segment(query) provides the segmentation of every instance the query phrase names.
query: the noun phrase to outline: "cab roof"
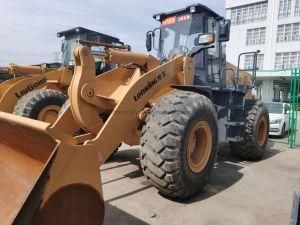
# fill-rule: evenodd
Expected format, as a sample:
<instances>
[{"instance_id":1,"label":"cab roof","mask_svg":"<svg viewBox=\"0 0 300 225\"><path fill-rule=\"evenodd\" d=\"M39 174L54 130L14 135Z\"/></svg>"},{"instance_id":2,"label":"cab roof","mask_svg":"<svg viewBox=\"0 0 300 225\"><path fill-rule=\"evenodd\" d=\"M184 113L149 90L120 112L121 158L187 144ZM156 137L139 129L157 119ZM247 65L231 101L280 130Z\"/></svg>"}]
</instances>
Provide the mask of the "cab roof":
<instances>
[{"instance_id":1,"label":"cab roof","mask_svg":"<svg viewBox=\"0 0 300 225\"><path fill-rule=\"evenodd\" d=\"M192 4L194 5L190 5L182 9L177 10L166 13L160 13L153 15L153 18L156 19L156 16L159 15L160 15L160 19L159 20L160 22L167 18L171 16L182 15L180 14L190 13L190 9L191 7L195 7L195 13L203 13L207 14L207 16L216 18L220 18L221 16L217 13L211 9L204 5L200 4Z\"/></svg>"},{"instance_id":2,"label":"cab roof","mask_svg":"<svg viewBox=\"0 0 300 225\"><path fill-rule=\"evenodd\" d=\"M81 34L85 33L92 34L96 34L98 36L112 40L112 42L120 42L119 38L114 37L106 34L101 33L91 30L81 27L76 27L71 29L63 31L57 33L57 37L70 36L76 34Z\"/></svg>"}]
</instances>

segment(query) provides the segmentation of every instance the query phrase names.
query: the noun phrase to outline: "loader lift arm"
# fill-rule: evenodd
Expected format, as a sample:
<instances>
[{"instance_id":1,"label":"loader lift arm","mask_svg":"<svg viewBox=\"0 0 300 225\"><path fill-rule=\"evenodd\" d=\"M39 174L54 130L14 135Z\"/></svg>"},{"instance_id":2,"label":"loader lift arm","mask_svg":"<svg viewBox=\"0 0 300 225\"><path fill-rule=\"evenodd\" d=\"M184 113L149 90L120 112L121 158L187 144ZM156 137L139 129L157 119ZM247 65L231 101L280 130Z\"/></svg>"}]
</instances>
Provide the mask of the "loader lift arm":
<instances>
[{"instance_id":1,"label":"loader lift arm","mask_svg":"<svg viewBox=\"0 0 300 225\"><path fill-rule=\"evenodd\" d=\"M1 149L9 155L9 152L15 152L18 156L20 162L16 165L12 158L0 160L0 168L10 165L10 170L15 172L14 185L21 187L22 191L18 189L1 188L0 197L3 202L9 201L10 205L0 204L0 223L4 225L15 224L28 224L32 225L43 224L65 224L80 225L87 222L91 224L102 224L104 214L103 197L99 172L99 167L113 152L122 140L130 144L137 143L137 128L140 122L139 114L149 102L152 99L173 90L169 85L174 84L184 84L183 71L188 61L184 56L179 56L160 66L147 72L143 72L138 65L134 67L126 65L106 73L96 78L93 57L89 49L85 47L80 47L75 50L76 66L74 77L69 90L71 105L53 125L44 122L32 120L0 112L1 127L7 127L1 138ZM79 127L83 128L87 133L83 139L84 143L79 145L72 132ZM150 68L160 63L149 55L144 66ZM98 114L108 110L112 112L105 122ZM28 168L29 161L37 165L34 173L28 174L32 168ZM126 63L129 57L137 59L135 53L131 53L123 58ZM0 176L7 177L6 170L0 169ZM11 139L13 136L21 140L18 145ZM33 139L38 138L39 142L32 146ZM67 213L68 217L62 220L60 219ZM8 196L19 196L13 199ZM92 207L92 212L86 212ZM43 151L43 157L39 156ZM74 126L75 121L78 126Z\"/></svg>"},{"instance_id":2,"label":"loader lift arm","mask_svg":"<svg viewBox=\"0 0 300 225\"><path fill-rule=\"evenodd\" d=\"M92 71L95 71L91 67L93 58L87 48L79 48L75 50L76 66L75 75L69 90L70 98L70 108L78 125L86 131L96 135L94 139L86 141L84 146L103 146L98 154L105 161L113 152L118 145L123 141L130 144L138 144L136 131L140 122L139 118L139 114L154 96L165 87L171 90L170 85L174 82L180 84L180 77L184 64L184 56L176 57L165 64L144 74L138 66L132 71L122 68L118 68L99 77L95 77ZM107 110L113 111L104 123L99 116L99 112L103 112ZM98 87L105 87L109 87L109 91ZM123 61L128 61L124 57ZM147 63L152 63L147 59ZM124 77L120 78L121 73ZM115 138L111 139L112 135ZM113 76L118 74L120 76Z\"/></svg>"}]
</instances>

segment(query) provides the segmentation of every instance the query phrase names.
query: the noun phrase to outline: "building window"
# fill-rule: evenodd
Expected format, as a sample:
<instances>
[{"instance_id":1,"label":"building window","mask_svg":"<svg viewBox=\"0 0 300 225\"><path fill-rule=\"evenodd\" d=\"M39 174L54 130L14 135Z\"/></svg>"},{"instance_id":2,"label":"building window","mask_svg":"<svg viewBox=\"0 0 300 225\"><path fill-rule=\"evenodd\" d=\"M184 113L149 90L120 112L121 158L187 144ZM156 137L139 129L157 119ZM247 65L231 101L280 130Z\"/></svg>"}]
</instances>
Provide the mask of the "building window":
<instances>
[{"instance_id":1,"label":"building window","mask_svg":"<svg viewBox=\"0 0 300 225\"><path fill-rule=\"evenodd\" d=\"M296 16L300 16L300 0L296 0L295 6L295 10L294 15Z\"/></svg>"},{"instance_id":2,"label":"building window","mask_svg":"<svg viewBox=\"0 0 300 225\"><path fill-rule=\"evenodd\" d=\"M291 14L291 2L292 4L291 0L280 0L279 9L278 18L280 18L289 17Z\"/></svg>"},{"instance_id":3,"label":"building window","mask_svg":"<svg viewBox=\"0 0 300 225\"><path fill-rule=\"evenodd\" d=\"M279 25L277 31L277 42L284 42L295 41L299 41L300 39L300 23L295 23L293 24L289 24Z\"/></svg>"},{"instance_id":4,"label":"building window","mask_svg":"<svg viewBox=\"0 0 300 225\"><path fill-rule=\"evenodd\" d=\"M246 42L246 45L255 45L264 44L265 42L266 32L266 28L264 27L260 28L250 29L247 30Z\"/></svg>"},{"instance_id":5,"label":"building window","mask_svg":"<svg viewBox=\"0 0 300 225\"><path fill-rule=\"evenodd\" d=\"M244 69L253 69L254 58L254 54L247 54L246 56L245 54ZM261 70L263 69L264 55L265 54L258 54L257 61L257 67L260 71Z\"/></svg>"},{"instance_id":6,"label":"building window","mask_svg":"<svg viewBox=\"0 0 300 225\"><path fill-rule=\"evenodd\" d=\"M267 17L267 12L268 2L266 1L258 3L257 3L239 7L231 9L231 19L232 25L236 25L249 23L258 21L262 21L266 19Z\"/></svg>"},{"instance_id":7,"label":"building window","mask_svg":"<svg viewBox=\"0 0 300 225\"><path fill-rule=\"evenodd\" d=\"M277 70L283 69L296 68L300 68L300 53L299 51L297 52L290 52L276 53L275 62L275 69L279 69Z\"/></svg>"}]
</instances>

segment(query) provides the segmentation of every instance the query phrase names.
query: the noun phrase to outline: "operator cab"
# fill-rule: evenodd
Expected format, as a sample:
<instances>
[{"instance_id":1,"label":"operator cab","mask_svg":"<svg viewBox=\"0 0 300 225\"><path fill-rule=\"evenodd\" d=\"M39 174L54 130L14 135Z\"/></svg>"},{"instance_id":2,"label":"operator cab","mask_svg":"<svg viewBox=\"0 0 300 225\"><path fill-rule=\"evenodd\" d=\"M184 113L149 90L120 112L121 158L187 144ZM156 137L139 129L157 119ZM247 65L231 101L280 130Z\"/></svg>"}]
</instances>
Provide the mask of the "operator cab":
<instances>
[{"instance_id":1,"label":"operator cab","mask_svg":"<svg viewBox=\"0 0 300 225\"><path fill-rule=\"evenodd\" d=\"M258 52L250 52L239 54L237 72L229 68L225 68L226 58L224 42L229 41L230 31L230 20L225 19L210 9L200 4L196 4L173 12L154 15L154 18L161 23L160 27L148 32L146 39L146 46L148 51L157 50L158 58L163 62L170 60L174 57L179 54L187 55L195 59L194 78L193 85L172 85L172 87L179 90L195 92L210 98L217 110L219 134L219 139L221 142L225 141L238 142L241 140L241 136L244 124L244 114L245 110L244 106L246 93L255 86L255 82L257 63L257 56ZM241 56L246 54L253 54L254 58L252 73L252 84L239 84L239 77ZM227 85L226 72L229 70L233 72L233 86Z\"/></svg>"},{"instance_id":2,"label":"operator cab","mask_svg":"<svg viewBox=\"0 0 300 225\"><path fill-rule=\"evenodd\" d=\"M112 69L116 68L116 65L107 64L103 61L104 47L102 46L97 46L93 45L93 42L100 42L120 46L124 46L124 43L119 40L121 39L105 34L101 33L81 27L76 27L71 29L63 31L57 33L57 37L63 38L61 47L62 57L62 65L66 67L74 65L74 57L73 53L75 48L80 44L77 42L84 40L88 42L82 43L81 44L91 49L96 62L96 74L99 75Z\"/></svg>"},{"instance_id":3,"label":"operator cab","mask_svg":"<svg viewBox=\"0 0 300 225\"><path fill-rule=\"evenodd\" d=\"M219 86L221 81L221 75L222 69L225 65L225 55L224 48L222 48L222 43L229 40L230 26L230 21L226 20L210 9L200 4L196 4L183 9L167 13L161 13L153 16L156 20L160 22L161 26L147 33L146 46L148 51L157 50L157 56L162 61L166 61L178 54L189 54L195 58L195 68L194 85L207 85L208 82L210 86Z\"/></svg>"}]
</instances>

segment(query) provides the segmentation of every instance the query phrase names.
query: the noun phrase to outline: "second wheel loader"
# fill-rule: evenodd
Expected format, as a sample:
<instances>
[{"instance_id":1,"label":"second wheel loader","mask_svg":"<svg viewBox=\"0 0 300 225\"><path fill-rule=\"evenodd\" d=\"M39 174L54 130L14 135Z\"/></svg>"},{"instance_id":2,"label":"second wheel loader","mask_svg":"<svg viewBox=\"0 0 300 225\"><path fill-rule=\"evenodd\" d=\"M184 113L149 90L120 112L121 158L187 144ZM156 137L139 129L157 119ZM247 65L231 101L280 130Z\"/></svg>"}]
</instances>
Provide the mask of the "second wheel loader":
<instances>
[{"instance_id":1,"label":"second wheel loader","mask_svg":"<svg viewBox=\"0 0 300 225\"><path fill-rule=\"evenodd\" d=\"M55 122L57 115L66 99L67 90L73 75L73 69L69 67L59 68L57 67L53 69L45 66L23 66L12 64L8 66L8 72L12 77L1 83L0 84L0 111L11 113L18 115L51 123Z\"/></svg>"},{"instance_id":2,"label":"second wheel loader","mask_svg":"<svg viewBox=\"0 0 300 225\"><path fill-rule=\"evenodd\" d=\"M243 159L254 160L261 158L268 140L269 119L267 109L261 101L245 99L246 92L255 86L255 75L250 85L237 83L239 76L236 72L230 88L226 86L225 59L222 44L229 40L230 22L205 6L197 4L173 12L159 14L154 16L161 24L160 28L147 33L147 47L150 51L157 37L158 58L149 55L107 48L105 59L107 63L123 65L96 77L94 59L89 49L85 47L76 48L74 52L75 60L75 71L69 90L70 104L53 125L0 112L0 187L0 223L4 225L14 224L47 225L69 225L95 224L99 225L103 224L104 207L99 168L118 146L122 142L132 145L141 144L141 165L146 178L163 193L180 198L187 198L195 195L205 186L213 169L220 142L230 142L232 152ZM79 135L78 129L85 131Z\"/></svg>"},{"instance_id":3,"label":"second wheel loader","mask_svg":"<svg viewBox=\"0 0 300 225\"><path fill-rule=\"evenodd\" d=\"M73 66L57 66L53 68L50 64L44 64L37 66L25 66L13 64L9 64L8 67L4 68L7 72L7 79L0 84L0 111L9 113L46 122L53 123L55 122L61 109L67 98L67 91L72 79L74 68ZM113 67L104 64L103 62L98 60L96 63L96 74L99 75L104 72L109 70ZM118 45L113 45L109 43L101 43L103 46L124 49L129 49L129 46L124 46L122 42ZM78 45L87 45L90 47L95 45L98 43L80 39Z\"/></svg>"}]
</instances>

